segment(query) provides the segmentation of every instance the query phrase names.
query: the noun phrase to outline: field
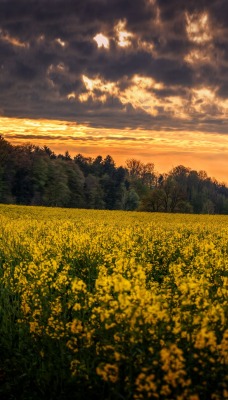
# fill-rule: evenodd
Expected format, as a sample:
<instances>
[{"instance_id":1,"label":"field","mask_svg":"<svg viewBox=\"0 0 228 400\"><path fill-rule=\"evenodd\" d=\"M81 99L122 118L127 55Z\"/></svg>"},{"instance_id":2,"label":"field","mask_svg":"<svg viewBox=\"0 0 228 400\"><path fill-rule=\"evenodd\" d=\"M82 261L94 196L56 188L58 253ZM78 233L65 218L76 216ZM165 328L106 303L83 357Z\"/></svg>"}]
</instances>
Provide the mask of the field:
<instances>
[{"instance_id":1,"label":"field","mask_svg":"<svg viewBox=\"0 0 228 400\"><path fill-rule=\"evenodd\" d=\"M217 400L228 399L228 330L227 326L228 300L228 217L209 215L151 214L134 212L80 210L34 207L8 206L0 205L0 398L4 400L77 399L128 399Z\"/></svg>"}]
</instances>

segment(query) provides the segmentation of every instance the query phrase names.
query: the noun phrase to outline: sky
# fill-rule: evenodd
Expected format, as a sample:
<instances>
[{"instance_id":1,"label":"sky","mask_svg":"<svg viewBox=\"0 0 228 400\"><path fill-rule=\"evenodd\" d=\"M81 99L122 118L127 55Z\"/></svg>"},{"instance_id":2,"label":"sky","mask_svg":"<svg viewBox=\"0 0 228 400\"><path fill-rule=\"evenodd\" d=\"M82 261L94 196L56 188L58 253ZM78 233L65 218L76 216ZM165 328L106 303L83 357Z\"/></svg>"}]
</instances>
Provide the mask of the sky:
<instances>
[{"instance_id":1,"label":"sky","mask_svg":"<svg viewBox=\"0 0 228 400\"><path fill-rule=\"evenodd\" d=\"M227 0L22 0L0 0L0 134L13 144L30 143L49 147L57 153L63 153L68 150L72 156L79 153L91 157L111 155L117 165L124 165L127 159L133 158L146 162L154 162L156 171L167 172L179 164L197 170L205 170L209 176L228 184L228 4Z\"/></svg>"}]
</instances>

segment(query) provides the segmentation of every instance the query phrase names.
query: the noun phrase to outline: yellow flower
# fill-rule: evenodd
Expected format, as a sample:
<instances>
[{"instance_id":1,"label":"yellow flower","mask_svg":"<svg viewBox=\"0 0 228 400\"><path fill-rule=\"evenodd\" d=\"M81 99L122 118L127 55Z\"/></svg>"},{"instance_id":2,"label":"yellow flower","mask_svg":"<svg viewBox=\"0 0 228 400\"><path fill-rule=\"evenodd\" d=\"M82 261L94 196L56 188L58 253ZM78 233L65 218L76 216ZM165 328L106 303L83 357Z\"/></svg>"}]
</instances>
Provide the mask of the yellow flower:
<instances>
[{"instance_id":1,"label":"yellow flower","mask_svg":"<svg viewBox=\"0 0 228 400\"><path fill-rule=\"evenodd\" d=\"M96 368L96 372L103 380L108 382L108 381L113 383L117 382L118 378L118 367L116 366L118 365L106 363L108 364L101 364Z\"/></svg>"}]
</instances>

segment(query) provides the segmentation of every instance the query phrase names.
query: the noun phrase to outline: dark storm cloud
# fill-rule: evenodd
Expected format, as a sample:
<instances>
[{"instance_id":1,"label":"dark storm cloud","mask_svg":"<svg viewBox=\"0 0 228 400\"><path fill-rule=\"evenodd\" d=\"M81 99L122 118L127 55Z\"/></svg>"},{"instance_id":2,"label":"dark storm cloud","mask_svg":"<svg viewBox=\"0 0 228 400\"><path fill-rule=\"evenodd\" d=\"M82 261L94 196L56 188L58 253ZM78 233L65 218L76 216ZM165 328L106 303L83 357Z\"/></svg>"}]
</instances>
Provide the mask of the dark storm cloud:
<instances>
[{"instance_id":1,"label":"dark storm cloud","mask_svg":"<svg viewBox=\"0 0 228 400\"><path fill-rule=\"evenodd\" d=\"M100 93L95 91L95 98L89 97L87 101L81 102L77 99L69 101L66 96L73 92L76 96L87 93L88 89L82 79L83 74L93 79L98 76L103 80L116 82L120 92L131 86L134 75L150 77L163 85L161 89L147 88L158 99L169 99L170 95L191 99L191 89L204 86L216 91L218 98L227 98L228 84L227 76L228 32L227 24L228 4L227 0L171 0L133 0L0 0L0 108L5 116L17 116L35 118L48 118L84 122L95 126L116 127L142 127L152 129L175 128L177 129L192 128L201 121L201 128L209 129L208 114L210 106L205 107L204 124L201 113L192 113L192 118L185 121L179 119L159 104L156 109L158 113L155 117L138 108L133 108L130 103L123 104L116 94L110 94L102 104L97 98ZM187 29L186 14L196 19L204 13L208 14L211 36L204 44L190 38ZM130 46L126 47L117 46L118 34L116 27L120 21L125 22L126 30L132 33ZM98 33L102 33L110 39L110 49L98 48L93 38ZM194 51L205 55L203 62L193 63L186 61L189 54L194 55ZM215 121L220 131L226 132L226 122L219 124L219 115ZM219 113L219 107L214 109Z\"/></svg>"}]
</instances>

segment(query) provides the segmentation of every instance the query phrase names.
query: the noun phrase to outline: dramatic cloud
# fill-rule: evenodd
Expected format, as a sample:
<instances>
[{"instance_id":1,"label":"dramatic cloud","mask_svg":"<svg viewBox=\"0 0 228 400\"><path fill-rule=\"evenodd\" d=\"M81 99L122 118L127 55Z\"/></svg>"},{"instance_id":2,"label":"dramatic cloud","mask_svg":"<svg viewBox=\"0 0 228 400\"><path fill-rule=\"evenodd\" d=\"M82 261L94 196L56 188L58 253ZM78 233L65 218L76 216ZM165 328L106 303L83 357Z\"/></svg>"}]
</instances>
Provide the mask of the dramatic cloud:
<instances>
[{"instance_id":1,"label":"dramatic cloud","mask_svg":"<svg viewBox=\"0 0 228 400\"><path fill-rule=\"evenodd\" d=\"M227 123L228 103L227 97L228 81L227 67L228 63L228 28L227 23L228 5L226 0L212 0L208 2L201 0L135 0L38 0L0 0L0 111L3 116L16 117L58 119L75 121L96 127L130 128L192 130L227 133Z\"/></svg>"}]
</instances>

